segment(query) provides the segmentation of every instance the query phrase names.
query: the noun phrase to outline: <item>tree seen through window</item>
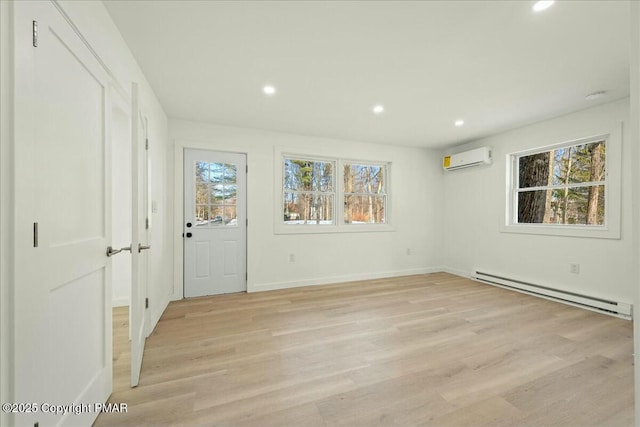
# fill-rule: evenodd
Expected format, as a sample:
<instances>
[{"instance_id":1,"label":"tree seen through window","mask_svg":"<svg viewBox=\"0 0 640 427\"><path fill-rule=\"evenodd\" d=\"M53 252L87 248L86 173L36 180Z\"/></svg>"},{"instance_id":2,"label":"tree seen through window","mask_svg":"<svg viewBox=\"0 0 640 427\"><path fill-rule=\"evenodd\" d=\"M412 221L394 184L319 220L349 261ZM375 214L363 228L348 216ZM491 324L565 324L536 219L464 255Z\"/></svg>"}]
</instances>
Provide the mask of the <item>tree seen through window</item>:
<instances>
[{"instance_id":1,"label":"tree seen through window","mask_svg":"<svg viewBox=\"0 0 640 427\"><path fill-rule=\"evenodd\" d=\"M516 191L517 215L517 223L565 224L601 226L605 224L606 158L606 141L598 141L564 147L529 155L517 157L518 183Z\"/></svg>"}]
</instances>

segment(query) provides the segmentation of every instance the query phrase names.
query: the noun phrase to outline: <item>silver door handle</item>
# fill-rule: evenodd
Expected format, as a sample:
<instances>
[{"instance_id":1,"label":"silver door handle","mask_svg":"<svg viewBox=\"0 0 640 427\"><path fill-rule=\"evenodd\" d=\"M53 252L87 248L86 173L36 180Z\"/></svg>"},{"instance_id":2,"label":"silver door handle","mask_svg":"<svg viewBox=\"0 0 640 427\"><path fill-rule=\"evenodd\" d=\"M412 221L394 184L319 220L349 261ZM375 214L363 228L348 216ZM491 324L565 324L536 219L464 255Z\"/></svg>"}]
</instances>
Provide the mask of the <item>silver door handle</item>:
<instances>
[{"instance_id":1,"label":"silver door handle","mask_svg":"<svg viewBox=\"0 0 640 427\"><path fill-rule=\"evenodd\" d=\"M127 251L131 252L131 245L127 246L129 247L125 247L118 249L113 249L113 247L112 246L108 246L106 252L106 256L109 257L110 257L119 253L123 251Z\"/></svg>"},{"instance_id":2,"label":"silver door handle","mask_svg":"<svg viewBox=\"0 0 640 427\"><path fill-rule=\"evenodd\" d=\"M138 246L138 253L139 253L143 250L147 250L151 248L151 246L150 245L146 246L143 246L143 245L139 243Z\"/></svg>"}]
</instances>

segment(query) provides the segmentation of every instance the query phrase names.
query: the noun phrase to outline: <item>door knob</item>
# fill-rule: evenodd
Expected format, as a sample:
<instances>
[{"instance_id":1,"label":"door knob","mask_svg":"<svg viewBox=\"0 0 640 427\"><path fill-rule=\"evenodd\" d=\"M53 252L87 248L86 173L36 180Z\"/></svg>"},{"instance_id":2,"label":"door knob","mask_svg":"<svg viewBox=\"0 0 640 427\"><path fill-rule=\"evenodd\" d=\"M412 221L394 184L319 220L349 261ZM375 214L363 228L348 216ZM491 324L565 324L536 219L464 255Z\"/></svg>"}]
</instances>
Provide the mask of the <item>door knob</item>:
<instances>
[{"instance_id":1,"label":"door knob","mask_svg":"<svg viewBox=\"0 0 640 427\"><path fill-rule=\"evenodd\" d=\"M113 249L113 247L112 246L108 246L106 252L107 257L110 257L119 253L123 251L127 251L131 252L131 245L127 246L129 247L125 247L118 249Z\"/></svg>"},{"instance_id":2,"label":"door knob","mask_svg":"<svg viewBox=\"0 0 640 427\"><path fill-rule=\"evenodd\" d=\"M186 227L189 228L193 227L192 226L192 224L193 223L190 222L186 223Z\"/></svg>"},{"instance_id":3,"label":"door knob","mask_svg":"<svg viewBox=\"0 0 640 427\"><path fill-rule=\"evenodd\" d=\"M123 250L121 249L113 249L113 247L112 246L108 246L106 252L106 256L109 257L110 257L119 253Z\"/></svg>"},{"instance_id":4,"label":"door knob","mask_svg":"<svg viewBox=\"0 0 640 427\"><path fill-rule=\"evenodd\" d=\"M138 253L139 253L143 250L151 249L150 248L151 246L150 245L146 246L143 246L143 245L139 243L138 246Z\"/></svg>"},{"instance_id":5,"label":"door knob","mask_svg":"<svg viewBox=\"0 0 640 427\"><path fill-rule=\"evenodd\" d=\"M187 238L191 238L192 237L192 233L191 232L187 232L186 235Z\"/></svg>"}]
</instances>

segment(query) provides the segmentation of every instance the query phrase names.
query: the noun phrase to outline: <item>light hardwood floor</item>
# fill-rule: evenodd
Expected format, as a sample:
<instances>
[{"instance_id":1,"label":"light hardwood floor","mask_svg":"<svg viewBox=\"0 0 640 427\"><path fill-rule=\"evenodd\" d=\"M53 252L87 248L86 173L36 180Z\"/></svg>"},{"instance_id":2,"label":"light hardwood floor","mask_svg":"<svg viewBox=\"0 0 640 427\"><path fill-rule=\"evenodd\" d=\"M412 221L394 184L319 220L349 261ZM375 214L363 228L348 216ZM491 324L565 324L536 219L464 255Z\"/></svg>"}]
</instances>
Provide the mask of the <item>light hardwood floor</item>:
<instances>
[{"instance_id":1,"label":"light hardwood floor","mask_svg":"<svg viewBox=\"0 0 640 427\"><path fill-rule=\"evenodd\" d=\"M139 387L128 389L128 343L126 335L127 310L115 314L114 357L115 383L111 402L128 402L128 414L101 414L94 426L298 426L633 426L632 322L486 285L444 273L433 274L249 294L238 294L192 299L171 303L147 342Z\"/></svg>"}]
</instances>

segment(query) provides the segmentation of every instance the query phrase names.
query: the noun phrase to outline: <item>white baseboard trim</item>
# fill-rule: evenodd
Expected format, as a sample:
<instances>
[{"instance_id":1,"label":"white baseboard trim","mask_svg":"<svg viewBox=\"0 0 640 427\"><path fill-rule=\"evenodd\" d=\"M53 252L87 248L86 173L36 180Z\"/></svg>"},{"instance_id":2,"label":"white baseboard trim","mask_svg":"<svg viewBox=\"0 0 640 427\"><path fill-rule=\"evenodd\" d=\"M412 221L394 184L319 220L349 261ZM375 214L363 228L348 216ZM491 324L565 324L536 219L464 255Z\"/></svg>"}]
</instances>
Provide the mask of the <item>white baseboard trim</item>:
<instances>
[{"instance_id":1,"label":"white baseboard trim","mask_svg":"<svg viewBox=\"0 0 640 427\"><path fill-rule=\"evenodd\" d=\"M445 266L443 267L442 267L440 271L467 278L471 279L472 277L472 272L470 272L450 267Z\"/></svg>"},{"instance_id":2,"label":"white baseboard trim","mask_svg":"<svg viewBox=\"0 0 640 427\"><path fill-rule=\"evenodd\" d=\"M128 306L130 305L130 301L129 298L125 297L123 298L116 298L112 300L112 306L113 308L118 307Z\"/></svg>"},{"instance_id":3,"label":"white baseboard trim","mask_svg":"<svg viewBox=\"0 0 640 427\"><path fill-rule=\"evenodd\" d=\"M281 289L285 289L309 286L334 284L364 280L369 280L414 275L435 273L443 271L442 267L428 267L424 268L412 269L387 272L363 273L359 274L297 280L294 281L263 283L248 285L247 293Z\"/></svg>"}]
</instances>

